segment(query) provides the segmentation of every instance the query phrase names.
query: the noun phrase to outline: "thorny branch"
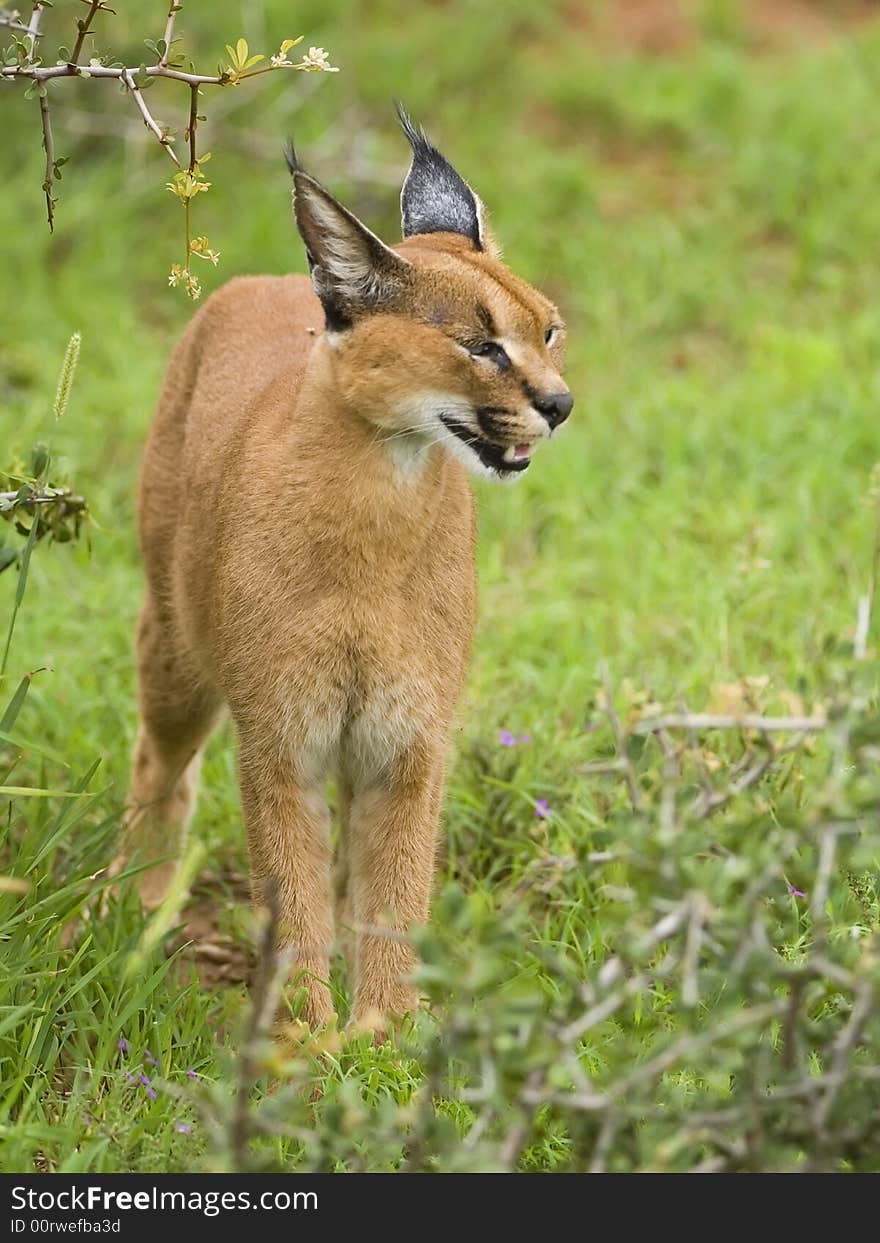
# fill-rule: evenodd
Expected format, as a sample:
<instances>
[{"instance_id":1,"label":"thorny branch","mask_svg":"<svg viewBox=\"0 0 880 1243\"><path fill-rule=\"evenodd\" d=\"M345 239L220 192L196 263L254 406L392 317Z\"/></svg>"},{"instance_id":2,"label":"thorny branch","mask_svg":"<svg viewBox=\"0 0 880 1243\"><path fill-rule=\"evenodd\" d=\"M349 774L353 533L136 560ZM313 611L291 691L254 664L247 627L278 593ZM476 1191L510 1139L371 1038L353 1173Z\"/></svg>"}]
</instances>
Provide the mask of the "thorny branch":
<instances>
[{"instance_id":1,"label":"thorny branch","mask_svg":"<svg viewBox=\"0 0 880 1243\"><path fill-rule=\"evenodd\" d=\"M749 1029L778 1022L782 1073L793 1078L811 1050L809 1016L822 989L830 985L852 1000L848 1018L827 1054L827 1071L774 1085L771 1095L755 1097L748 1108L749 1127L779 1125L768 1120L777 1103L797 1096L810 1105L814 1144L804 1135L811 1168L833 1169L848 1150L863 1154L866 1132L853 1125L846 1140L831 1115L843 1084L877 1079L873 1068L851 1061L880 1002L880 987L869 938L862 958L846 966L826 955L829 905L842 836L858 837L859 825L848 819L822 821L822 807L834 807L842 755L851 755L850 723L821 716L766 717L754 712L737 715L670 712L623 724L612 706L610 676L602 670L605 701L601 704L615 744L614 756L578 770L621 777L634 814L658 818L667 840L674 840L758 784L786 757L799 752L808 735L834 729L832 775L827 793L819 799L818 822L810 838L816 843L816 864L808 911L813 927L813 940L801 963L788 964L775 956L757 910L751 931L735 950L728 978L734 980L758 954L763 962L765 999L701 1030L687 1031L653 1057L600 1091L578 1072L569 1091L558 1090L558 1069L524 1086L520 1101L536 1111L550 1102L559 1109L598 1118L590 1169L604 1170L617 1136L628 1128L633 1117L650 1117L651 1107L638 1091L677 1067L701 1065L701 1052L736 1038ZM704 958L720 952L718 920L726 912L715 910L705 893L693 891L660 917L628 950L608 958L581 994L588 1008L556 1030L561 1049L590 1038L590 1033L641 995L669 988L672 975L680 971L679 1005L693 1010L700 1000ZM733 1121L741 1131L740 1111L720 1110L690 1120L674 1141L681 1149L704 1142L715 1148L696 1169L749 1168L751 1143L733 1142L726 1133ZM627 748L630 737L656 736L663 755L662 792L656 812L645 811L638 770ZM727 769L727 778L716 785L702 757L699 734L719 730L734 731L744 742L744 755ZM749 886L743 897L743 908L751 910L799 844L794 838ZM695 799L680 798L691 780L683 768L686 761L695 769L702 789ZM862 762L869 762L875 750L870 745L861 748ZM676 745L670 733L686 730L686 741ZM776 743L773 734L790 736Z\"/></svg>"},{"instance_id":2,"label":"thorny branch","mask_svg":"<svg viewBox=\"0 0 880 1243\"><path fill-rule=\"evenodd\" d=\"M18 491L0 491L0 511L21 501L23 509L34 505L55 505L62 503L69 509L84 509L87 504L84 497L74 495L59 489L55 489L50 493L28 495L23 502Z\"/></svg>"},{"instance_id":3,"label":"thorny branch","mask_svg":"<svg viewBox=\"0 0 880 1243\"><path fill-rule=\"evenodd\" d=\"M691 717L658 730L670 844L651 862L660 808L641 791L634 809L626 776L640 778L632 755L619 762L639 724L609 724L616 751L603 770L617 779L621 830L614 849L548 856L530 866L490 936L504 938L530 901L569 901L579 865L593 873L630 866L649 880L620 922L604 925L599 935L612 952L602 963L555 960L554 997L513 989L505 1002L504 940L482 942L463 925L450 926L450 942L427 958L426 990L439 1018L424 1047L417 1050L424 1076L411 1101L387 1115L361 1105L339 1085L320 1086L306 1056L274 1063L263 1038L269 1015L265 982L272 974L271 937L264 937L262 980L255 989L238 1092L220 1134L226 1147L222 1167L252 1168L254 1141L282 1136L297 1140L307 1169L359 1168L362 1147L384 1142L405 1171L435 1170L447 1158L441 1135L443 1101L456 1100L472 1114L467 1134L456 1149L455 1168L512 1170L542 1135L564 1136L575 1168L597 1172L625 1168L736 1171L796 1166L822 1170L865 1168L880 1130L872 1104L880 1091L876 1047L880 984L874 933L843 941L832 936L829 903L841 901L841 881L852 864L849 849L862 833L862 816L840 811L837 771L871 773L873 749L852 743L862 708L837 704L829 716L829 781L797 824L755 830L755 818L726 826L723 851L708 813L755 787L756 752L764 765L773 741L753 713L741 735L745 757L704 775L721 800L709 799L697 775L700 737ZM261 1072L281 1066L282 1083L261 1105L250 1104L249 1088ZM802 718L776 718L787 722L775 758L805 742ZM642 1034L639 1017L653 1006L664 1020ZM799 869L808 896L784 883L789 865ZM467 983L475 959L481 983ZM681 744L672 740L676 727L687 733Z\"/></svg>"},{"instance_id":4,"label":"thorny branch","mask_svg":"<svg viewBox=\"0 0 880 1243\"><path fill-rule=\"evenodd\" d=\"M53 183L55 171L55 161L54 146L48 97L48 89L44 87L39 96L42 133L42 142L45 154L45 171L43 185L43 189L46 201L47 219L50 231L54 231L54 208Z\"/></svg>"},{"instance_id":5,"label":"thorny branch","mask_svg":"<svg viewBox=\"0 0 880 1243\"><path fill-rule=\"evenodd\" d=\"M144 100L142 92L138 87L130 71L125 70L123 74L123 81L128 88L143 118L145 126L150 130L165 149L176 166L180 168L180 162L171 144L171 140L163 129L157 123L150 112Z\"/></svg>"},{"instance_id":6,"label":"thorny branch","mask_svg":"<svg viewBox=\"0 0 880 1243\"><path fill-rule=\"evenodd\" d=\"M827 728L828 721L824 716L801 717L770 717L753 714L734 715L729 714L669 713L639 721L630 729L633 734L649 734L671 729L682 728L691 731L728 730L754 730L763 733L779 732L800 734L822 732Z\"/></svg>"},{"instance_id":7,"label":"thorny branch","mask_svg":"<svg viewBox=\"0 0 880 1243\"><path fill-rule=\"evenodd\" d=\"M271 1022L279 996L279 987L290 959L290 953L279 953L280 915L280 904L276 885L271 885L266 893L265 920L259 945L257 963L252 989L250 1006L238 1060L238 1075L234 1106L230 1121L230 1148L237 1167L241 1171L248 1167L248 1146L252 1130L249 1104L251 1091L261 1069L261 1046Z\"/></svg>"},{"instance_id":8,"label":"thorny branch","mask_svg":"<svg viewBox=\"0 0 880 1243\"><path fill-rule=\"evenodd\" d=\"M196 164L196 134L198 122L198 101L200 88L197 84L193 84L190 89L191 93L189 118L186 135L189 146L189 172L193 174Z\"/></svg>"},{"instance_id":9,"label":"thorny branch","mask_svg":"<svg viewBox=\"0 0 880 1243\"><path fill-rule=\"evenodd\" d=\"M93 20L99 11L114 12L100 0L83 0L88 6L89 10L85 18L77 22L78 33L72 49L68 67L72 73L76 73L85 38L89 34Z\"/></svg>"},{"instance_id":10,"label":"thorny branch","mask_svg":"<svg viewBox=\"0 0 880 1243\"><path fill-rule=\"evenodd\" d=\"M173 147L172 131L155 118L144 98L144 89L157 77L186 83L190 90L190 109L186 137L189 147L188 171L191 179L185 184L172 182L169 186L183 203L186 213L186 252L184 264L174 264L169 284L182 283L192 298L200 296L200 282L190 273L190 258L193 253L216 264L217 252L210 249L203 237L191 249L189 225L190 203L196 193L207 190L209 184L199 175L195 139L198 120L198 93L202 85L231 86L255 76L283 69L311 72L336 72L322 48L312 48L298 61L291 61L286 53L301 40L285 39L279 51L267 60L263 55L251 55L245 40L227 48L229 62L212 75L192 73L181 55L172 51L176 18L183 6L178 0L169 0L162 44L150 44L158 58L153 65L127 66L106 62L97 56L82 64L85 41L92 34L97 15L116 13L104 0L80 0L88 6L85 16L77 20L77 33L68 58L53 65L44 64L37 52L37 44L43 33L40 27L44 4L35 4L29 21L25 24L14 10L0 10L0 26L24 35L5 54L5 63L0 64L0 77L10 81L22 79L30 82L39 96L43 144L46 154L46 169L43 183L50 231L54 230L55 199L52 190L63 161L55 158L48 97L48 84L55 79L75 77L118 80L131 97L145 125L179 169L181 163Z\"/></svg>"},{"instance_id":11,"label":"thorny branch","mask_svg":"<svg viewBox=\"0 0 880 1243\"><path fill-rule=\"evenodd\" d=\"M32 56L34 49L37 40L40 34L40 24L44 6L42 3L34 3L31 16L28 26L24 28L26 33L30 39L30 52Z\"/></svg>"},{"instance_id":12,"label":"thorny branch","mask_svg":"<svg viewBox=\"0 0 880 1243\"><path fill-rule=\"evenodd\" d=\"M165 46L159 61L159 65L163 67L167 65L173 40L176 17L182 6L175 0L171 0L163 37L163 41Z\"/></svg>"}]
</instances>

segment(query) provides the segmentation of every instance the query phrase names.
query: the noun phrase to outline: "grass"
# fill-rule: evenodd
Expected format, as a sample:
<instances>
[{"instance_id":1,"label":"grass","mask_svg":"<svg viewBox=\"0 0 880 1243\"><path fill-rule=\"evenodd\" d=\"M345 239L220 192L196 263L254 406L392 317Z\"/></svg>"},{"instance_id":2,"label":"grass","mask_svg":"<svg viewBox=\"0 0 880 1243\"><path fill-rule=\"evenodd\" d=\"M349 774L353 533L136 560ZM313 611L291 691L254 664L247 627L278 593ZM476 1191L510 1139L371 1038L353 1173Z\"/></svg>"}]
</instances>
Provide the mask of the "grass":
<instances>
[{"instance_id":1,"label":"grass","mask_svg":"<svg viewBox=\"0 0 880 1243\"><path fill-rule=\"evenodd\" d=\"M289 6L272 0L265 9L265 50L304 30L343 70L329 79L260 80L209 136L213 190L198 203L198 226L223 253L217 283L239 272L304 270L276 148L290 127L307 162L386 238L397 236L396 197L406 158L388 100L400 95L487 201L510 266L557 297L570 325L569 379L577 400L572 422L515 489L480 486L480 621L446 804L447 851L438 886L457 880L469 894L467 935L495 937L495 912L517 904L515 945L504 945L505 990L526 982L552 1006L565 969L587 979L609 954L618 930L614 884L579 865L539 896L515 897L542 862L615 845L614 797L582 766L603 756L607 735L593 726L605 663L623 716L648 700L698 709L754 699L765 710L797 711L832 702L870 568L874 523L865 500L879 448L880 266L874 205L880 178L880 24L869 24L827 40L758 48L736 5L697 4L696 43L673 56L595 43L581 5L461 1L400 11L399 4L301 3L291 30ZM54 238L43 229L37 104L4 90L2 269L0 412L7 455L22 456L40 439L89 499L94 519L87 543L36 549L0 698L6 704L23 676L33 674L13 732L31 745L3 748L3 785L86 791L80 798L9 798L0 841L0 871L30 881L27 898L0 894L6 949L0 969L0 1166L7 1170L185 1170L218 1146L193 1093L228 1093L246 998L241 986L205 992L186 967L144 947L145 923L130 896L86 924L69 949L60 934L111 857L135 725L131 637L141 589L132 510L138 457L169 349L191 309L164 278L179 249L180 222L159 148L67 134L61 93L82 110L91 84L63 83L56 92L56 146L74 157L64 171ZM308 1067L325 1092L326 1165L393 1168L397 1150L351 1140L332 1109L360 1108L374 1121L418 1095L434 1039L418 1030L404 1051L355 1043ZM211 742L194 833L215 873L245 869L231 730ZM239 5L187 6L179 24L199 62L210 66L241 31ZM799 811L813 806L824 783L823 745L765 781L759 798L780 820L794 782ZM518 1161L524 1169L568 1168L572 1134L552 1120L530 1133ZM72 330L84 335L69 411L56 426L49 415L60 360ZM634 1057L675 1028L659 985L647 1010L632 1013ZM120 55L157 27L155 3L107 21L107 43ZM432 963L454 963L458 908L450 897L439 904ZM597 1075L614 1062L622 1029L610 1022L581 1054ZM435 1115L457 1137L469 1134L475 1110L446 1091ZM295 1167L308 1141L269 1144L277 1168ZM184 107L179 93L162 82L150 96L162 116ZM808 916L791 902L789 947L812 937ZM155 1101L137 1078L147 1051L157 1060ZM227 903L223 925L240 931L246 916ZM0 589L11 610L16 580L8 571ZM860 915L876 934L876 899ZM502 729L532 740L504 748ZM655 816L662 789L645 779ZM482 998L495 977L466 985ZM831 935L854 919L840 908Z\"/></svg>"}]
</instances>

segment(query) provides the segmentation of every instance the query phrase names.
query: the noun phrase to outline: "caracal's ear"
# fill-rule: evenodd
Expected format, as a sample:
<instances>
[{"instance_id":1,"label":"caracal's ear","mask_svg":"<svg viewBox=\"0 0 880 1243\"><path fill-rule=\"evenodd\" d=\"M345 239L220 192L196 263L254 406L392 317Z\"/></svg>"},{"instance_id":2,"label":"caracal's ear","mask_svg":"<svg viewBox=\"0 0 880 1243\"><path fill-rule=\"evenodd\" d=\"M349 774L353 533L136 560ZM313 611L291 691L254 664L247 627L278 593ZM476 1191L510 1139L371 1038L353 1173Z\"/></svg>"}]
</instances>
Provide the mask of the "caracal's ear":
<instances>
[{"instance_id":1,"label":"caracal's ear","mask_svg":"<svg viewBox=\"0 0 880 1243\"><path fill-rule=\"evenodd\" d=\"M437 232L453 232L468 238L477 250L497 253L497 248L487 228L485 209L479 197L440 152L429 141L422 128L415 125L401 104L396 105L402 128L412 148L412 162L401 192L402 227L404 236Z\"/></svg>"},{"instance_id":2,"label":"caracal's ear","mask_svg":"<svg viewBox=\"0 0 880 1243\"><path fill-rule=\"evenodd\" d=\"M312 177L302 170L292 144L287 144L285 156L293 178L295 219L306 249L313 285L324 307L328 330L337 332L348 328L359 315L389 308L396 300L408 281L412 266L388 247Z\"/></svg>"}]
</instances>

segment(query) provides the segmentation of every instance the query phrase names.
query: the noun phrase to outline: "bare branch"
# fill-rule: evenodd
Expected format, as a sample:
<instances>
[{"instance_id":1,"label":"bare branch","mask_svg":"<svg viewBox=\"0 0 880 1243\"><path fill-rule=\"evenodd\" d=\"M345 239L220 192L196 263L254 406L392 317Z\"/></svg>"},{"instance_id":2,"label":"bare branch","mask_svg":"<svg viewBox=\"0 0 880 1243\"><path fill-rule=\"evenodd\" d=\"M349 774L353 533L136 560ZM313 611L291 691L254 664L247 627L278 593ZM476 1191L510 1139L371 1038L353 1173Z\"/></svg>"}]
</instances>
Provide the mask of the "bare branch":
<instances>
[{"instance_id":1,"label":"bare branch","mask_svg":"<svg viewBox=\"0 0 880 1243\"><path fill-rule=\"evenodd\" d=\"M825 1094L817 1100L813 1115L813 1120L817 1135L823 1132L839 1090L844 1080L846 1066L850 1056L861 1035L862 1031L874 1008L875 998L869 985L865 983L858 991L847 1023L835 1040L833 1058L829 1073L829 1083Z\"/></svg>"},{"instance_id":2,"label":"bare branch","mask_svg":"<svg viewBox=\"0 0 880 1243\"><path fill-rule=\"evenodd\" d=\"M595 1003L582 1015L562 1029L559 1036L566 1043L578 1038L586 1031L611 1014L635 991L644 984L645 978L641 973L637 973L616 992ZM684 900L658 921L637 943L635 951L638 956L645 956L663 941L674 935L684 924L691 912L693 901L689 898ZM597 982L601 990L609 990L624 979L626 968L621 955L614 955L606 961L598 973ZM589 987L585 992L588 1000L592 1000L595 995Z\"/></svg>"},{"instance_id":3,"label":"bare branch","mask_svg":"<svg viewBox=\"0 0 880 1243\"><path fill-rule=\"evenodd\" d=\"M603 662L601 670L605 699L604 711L613 732L618 751L618 761L624 774L631 803L634 810L639 812L643 807L643 801L635 769L626 751L624 731L613 704L613 688L609 669Z\"/></svg>"},{"instance_id":4,"label":"bare branch","mask_svg":"<svg viewBox=\"0 0 880 1243\"><path fill-rule=\"evenodd\" d=\"M561 1037L566 1042L580 1037L612 1015L631 997L636 994L650 982L647 973L639 972L632 976L618 989L609 993L599 1002L594 1005L575 1021L562 1030Z\"/></svg>"},{"instance_id":5,"label":"bare branch","mask_svg":"<svg viewBox=\"0 0 880 1243\"><path fill-rule=\"evenodd\" d=\"M29 21L25 23L20 20L17 10L3 10L0 14L0 27L15 30L21 32L30 38L30 56L32 57L35 44L40 35L39 26L44 5L40 3L34 3Z\"/></svg>"},{"instance_id":6,"label":"bare branch","mask_svg":"<svg viewBox=\"0 0 880 1243\"><path fill-rule=\"evenodd\" d=\"M725 789L717 791L706 791L698 797L692 808L692 814L698 818L704 818L710 816L747 790L759 783L778 761L799 748L803 740L802 734L784 747L775 747L767 737L768 752L729 783Z\"/></svg>"},{"instance_id":7,"label":"bare branch","mask_svg":"<svg viewBox=\"0 0 880 1243\"><path fill-rule=\"evenodd\" d=\"M230 1146L238 1170L246 1170L248 1166L248 1147L251 1135L251 1122L249 1103L251 1089L259 1073L261 1044L271 1023L291 961L293 946L279 950L281 920L277 884L272 883L266 890L265 922L259 944L257 965L251 992L251 1003L239 1057L239 1069L229 1135Z\"/></svg>"},{"instance_id":8,"label":"bare branch","mask_svg":"<svg viewBox=\"0 0 880 1243\"><path fill-rule=\"evenodd\" d=\"M26 28L26 33L30 39L30 56L33 57L35 47L37 40L41 35L40 27L44 6L41 2L33 5L31 17Z\"/></svg>"},{"instance_id":9,"label":"bare branch","mask_svg":"<svg viewBox=\"0 0 880 1243\"><path fill-rule=\"evenodd\" d=\"M58 77L69 77L73 76L122 78L127 69L115 66L97 65L81 66L70 63L60 65L46 66L21 65L0 67L0 76L25 78L37 81L44 81ZM188 84L208 84L219 85L228 80L217 75L200 75L169 68L158 64L154 66L147 66L145 72L149 75L182 81ZM139 73L140 66L128 67L127 73Z\"/></svg>"},{"instance_id":10,"label":"bare branch","mask_svg":"<svg viewBox=\"0 0 880 1243\"><path fill-rule=\"evenodd\" d=\"M59 175L60 162L54 156L46 83L54 79L75 77L117 79L132 96L146 128L166 151L177 169L182 165L172 146L171 131L156 120L143 97L149 79L161 77L186 83L191 93L187 133L189 181L173 181L169 186L181 201L185 214L185 262L173 264L167 283L182 286L194 301L201 295L201 284L189 267L193 254L216 265L220 253L210 248L205 237L192 238L190 228L191 199L195 193L207 190L211 184L202 177L198 164L196 135L199 122L199 88L203 85L234 85L246 79L285 68L306 73L337 72L322 49L313 48L296 63L287 59L286 51L301 40L284 40L282 50L257 70L251 67L264 56L230 52L231 64L212 75L190 73L173 66L189 63L171 53L176 17L183 7L179 0L166 0L167 13L162 43L152 44L157 58L155 65L134 67L103 62L109 58L93 57L87 65L80 62L85 58L85 43L98 13L116 13L105 0L81 0L87 10L84 17L76 21L77 31L67 62L44 66L35 52L42 12L49 0L37 0L26 26L17 11L0 11L0 24L24 32L30 43L17 42L17 52L10 58L18 63L0 65L0 77L7 79L25 78L38 88L46 163L46 171L43 183L50 231L54 231L54 181ZM244 39L237 46L247 48Z\"/></svg>"},{"instance_id":11,"label":"bare branch","mask_svg":"<svg viewBox=\"0 0 880 1243\"><path fill-rule=\"evenodd\" d=\"M72 49L69 64L75 67L79 64L79 59L85 39L90 30L91 24L98 11L103 9L109 12L114 12L103 4L102 0L82 0L89 5L89 11L85 18L78 21L78 33Z\"/></svg>"},{"instance_id":12,"label":"bare branch","mask_svg":"<svg viewBox=\"0 0 880 1243\"><path fill-rule=\"evenodd\" d=\"M42 132L42 143L45 153L45 172L43 186L46 202L47 218L50 232L54 232L54 203L53 188L55 168L54 144L48 99L48 88L42 86L39 97Z\"/></svg>"},{"instance_id":13,"label":"bare branch","mask_svg":"<svg viewBox=\"0 0 880 1243\"><path fill-rule=\"evenodd\" d=\"M815 923L821 926L825 919L825 907L828 897L834 866L838 836L835 826L825 826L821 837L818 864L810 908L812 917Z\"/></svg>"},{"instance_id":14,"label":"bare branch","mask_svg":"<svg viewBox=\"0 0 880 1243\"><path fill-rule=\"evenodd\" d=\"M589 1173L605 1173L607 1158L617 1132L621 1124L621 1119L609 1110L603 1119L595 1145L589 1169Z\"/></svg>"},{"instance_id":15,"label":"bare branch","mask_svg":"<svg viewBox=\"0 0 880 1243\"><path fill-rule=\"evenodd\" d=\"M6 13L0 13L0 28L6 28L26 33L29 33L29 27Z\"/></svg>"},{"instance_id":16,"label":"bare branch","mask_svg":"<svg viewBox=\"0 0 880 1243\"><path fill-rule=\"evenodd\" d=\"M689 1008L697 1005L699 998L698 972L704 925L710 914L709 904L705 896L695 892L692 896L690 916L688 923L684 956L682 964L682 1003Z\"/></svg>"},{"instance_id":17,"label":"bare branch","mask_svg":"<svg viewBox=\"0 0 880 1243\"><path fill-rule=\"evenodd\" d=\"M721 1042L752 1026L761 1025L784 1013L787 1002L776 1000L738 1011L725 1021L701 1032L685 1034L672 1042L665 1050L643 1063L617 1081L608 1089L607 1097L613 1100L625 1099L628 1092L638 1083L649 1081L674 1066L679 1059L690 1057L707 1047Z\"/></svg>"},{"instance_id":18,"label":"bare branch","mask_svg":"<svg viewBox=\"0 0 880 1243\"><path fill-rule=\"evenodd\" d=\"M657 735L664 754L660 803L658 815L661 834L668 840L675 832L677 825L677 785L679 756L666 730L660 730Z\"/></svg>"},{"instance_id":19,"label":"bare branch","mask_svg":"<svg viewBox=\"0 0 880 1243\"><path fill-rule=\"evenodd\" d=\"M41 493L28 496L20 501L20 506L26 510L33 505L53 505L62 504L69 509L84 509L87 504L84 497L68 493L61 489L46 493ZM11 507L19 500L20 492L2 491L0 495L0 507Z\"/></svg>"},{"instance_id":20,"label":"bare branch","mask_svg":"<svg viewBox=\"0 0 880 1243\"><path fill-rule=\"evenodd\" d=\"M126 69L123 72L123 79L135 102L143 118L145 125L155 136L159 142L166 150L176 166L180 168L180 162L171 145L171 140L167 134L154 119L145 102L141 91L138 87L130 70Z\"/></svg>"},{"instance_id":21,"label":"bare branch","mask_svg":"<svg viewBox=\"0 0 880 1243\"><path fill-rule=\"evenodd\" d=\"M165 45L165 49L158 63L161 67L167 65L173 38L174 27L177 13L181 10L183 6L175 0L171 0L163 37Z\"/></svg>"},{"instance_id":22,"label":"bare branch","mask_svg":"<svg viewBox=\"0 0 880 1243\"><path fill-rule=\"evenodd\" d=\"M683 728L689 730L727 730L732 729L755 730L763 732L813 733L825 731L828 724L826 717L763 717L757 714L730 715L714 714L669 713L652 718L647 718L632 725L631 732L638 735L655 733L665 729Z\"/></svg>"},{"instance_id":23,"label":"bare branch","mask_svg":"<svg viewBox=\"0 0 880 1243\"><path fill-rule=\"evenodd\" d=\"M189 119L186 134L186 139L189 145L189 171L193 173L196 163L196 134L198 123L198 107L199 87L197 83L190 86L191 95Z\"/></svg>"}]
</instances>

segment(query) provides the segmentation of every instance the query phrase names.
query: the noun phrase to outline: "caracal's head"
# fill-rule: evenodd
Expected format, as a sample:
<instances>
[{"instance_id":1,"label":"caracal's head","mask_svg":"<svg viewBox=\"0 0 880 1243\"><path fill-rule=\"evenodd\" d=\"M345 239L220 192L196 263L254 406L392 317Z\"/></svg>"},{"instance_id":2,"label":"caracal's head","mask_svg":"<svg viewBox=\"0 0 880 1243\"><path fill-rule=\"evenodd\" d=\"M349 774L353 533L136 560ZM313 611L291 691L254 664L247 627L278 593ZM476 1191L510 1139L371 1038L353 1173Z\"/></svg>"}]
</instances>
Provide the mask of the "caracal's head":
<instances>
[{"instance_id":1,"label":"caracal's head","mask_svg":"<svg viewBox=\"0 0 880 1243\"><path fill-rule=\"evenodd\" d=\"M574 402L562 376L566 328L552 302L505 267L487 227L483 206L475 193L401 110L401 121L412 148L412 163L401 193L404 242L390 249L297 164L292 149L288 157L294 180L295 217L307 251L313 284L326 312L326 343L338 392L349 405L391 441L396 452L420 461L438 443L479 475L509 479L527 470L536 444L551 435L567 418Z\"/></svg>"}]
</instances>

